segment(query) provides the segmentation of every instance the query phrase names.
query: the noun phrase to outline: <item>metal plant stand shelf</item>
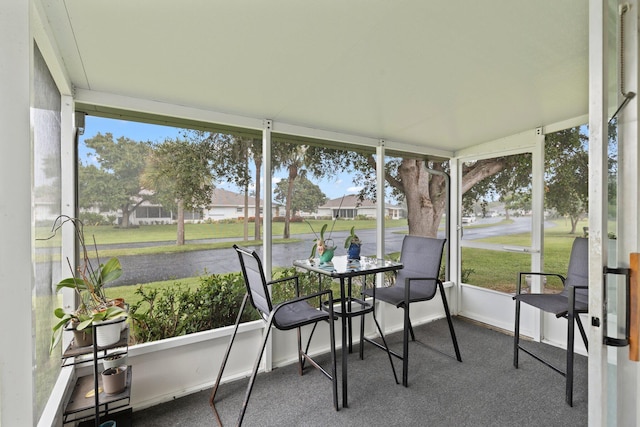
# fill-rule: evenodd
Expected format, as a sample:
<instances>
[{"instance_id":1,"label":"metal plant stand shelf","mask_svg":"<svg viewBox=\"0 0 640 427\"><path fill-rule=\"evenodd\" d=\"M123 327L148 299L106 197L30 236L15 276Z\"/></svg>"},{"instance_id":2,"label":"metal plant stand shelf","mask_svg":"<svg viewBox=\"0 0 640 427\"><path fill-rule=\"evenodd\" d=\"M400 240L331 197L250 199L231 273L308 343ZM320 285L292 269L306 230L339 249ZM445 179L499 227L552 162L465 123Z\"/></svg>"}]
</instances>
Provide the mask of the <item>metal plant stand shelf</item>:
<instances>
[{"instance_id":1,"label":"metal plant stand shelf","mask_svg":"<svg viewBox=\"0 0 640 427\"><path fill-rule=\"evenodd\" d=\"M129 329L128 325L121 329L119 341L109 346L97 346L96 330L103 325L96 325L92 326L93 345L78 347L73 340L62 355L62 366L81 365L92 365L92 373L78 377L71 395L63 413L63 424L93 419L96 427L100 426L101 418L124 412L130 413L131 409L123 410L129 406L130 402L132 375L132 367L127 365L126 376L126 387L121 393L113 394L106 394L102 389L102 379L98 368L101 360L108 355L127 354L128 350ZM121 318L108 323L118 323L125 322L127 318ZM106 350L117 350L108 354Z\"/></svg>"}]
</instances>

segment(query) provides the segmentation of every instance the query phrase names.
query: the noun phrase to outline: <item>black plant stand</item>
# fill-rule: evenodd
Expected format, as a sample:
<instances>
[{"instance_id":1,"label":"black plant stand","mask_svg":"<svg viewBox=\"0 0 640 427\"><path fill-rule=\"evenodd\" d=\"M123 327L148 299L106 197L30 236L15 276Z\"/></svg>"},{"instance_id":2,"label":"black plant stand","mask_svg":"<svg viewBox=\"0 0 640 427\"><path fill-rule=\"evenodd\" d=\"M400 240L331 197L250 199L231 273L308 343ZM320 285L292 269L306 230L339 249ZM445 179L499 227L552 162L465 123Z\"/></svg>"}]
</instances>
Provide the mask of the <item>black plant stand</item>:
<instances>
[{"instance_id":1,"label":"black plant stand","mask_svg":"<svg viewBox=\"0 0 640 427\"><path fill-rule=\"evenodd\" d=\"M130 398L132 375L131 365L127 367L125 391L110 396L100 390L102 382L100 373L98 369L100 360L107 356L107 350L118 349L113 354L127 354L129 333L128 326L121 330L119 341L112 345L101 347L97 346L97 329L102 325L94 325L92 329L93 345L78 348L73 340L62 356L63 366L76 365L86 365L91 363L93 371L91 375L82 376L77 378L72 394L65 408L63 423L67 423L88 420L79 425L99 427L102 415L102 421L118 418L117 425L127 426L126 418L131 419L131 408L126 409L130 403ZM126 321L125 317L108 323L120 323ZM90 393L92 387L94 393Z\"/></svg>"}]
</instances>

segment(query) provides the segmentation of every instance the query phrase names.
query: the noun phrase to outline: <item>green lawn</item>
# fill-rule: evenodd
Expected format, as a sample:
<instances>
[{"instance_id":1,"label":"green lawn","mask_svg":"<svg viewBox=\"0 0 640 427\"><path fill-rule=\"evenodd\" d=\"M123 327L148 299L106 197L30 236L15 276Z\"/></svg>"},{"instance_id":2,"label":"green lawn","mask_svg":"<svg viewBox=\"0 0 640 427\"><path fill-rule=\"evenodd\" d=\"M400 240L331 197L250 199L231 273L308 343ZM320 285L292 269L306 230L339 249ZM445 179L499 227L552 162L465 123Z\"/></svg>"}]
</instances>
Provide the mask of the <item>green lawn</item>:
<instances>
[{"instance_id":1,"label":"green lawn","mask_svg":"<svg viewBox=\"0 0 640 427\"><path fill-rule=\"evenodd\" d=\"M517 273L521 271L531 271L530 255L525 253L504 252L470 248L462 248L462 269L472 269L468 282L475 285L507 292L514 292L517 279ZM544 272L553 272L565 275L566 273L572 244L574 239L582 235L582 223L586 224L586 220L580 223L576 234L570 234L570 225L563 220L557 220L554 227L545 229L544 240ZM530 233L507 235L483 239L479 241L495 244L523 246L530 246ZM559 288L563 285L558 281L551 281L546 285L551 288Z\"/></svg>"}]
</instances>

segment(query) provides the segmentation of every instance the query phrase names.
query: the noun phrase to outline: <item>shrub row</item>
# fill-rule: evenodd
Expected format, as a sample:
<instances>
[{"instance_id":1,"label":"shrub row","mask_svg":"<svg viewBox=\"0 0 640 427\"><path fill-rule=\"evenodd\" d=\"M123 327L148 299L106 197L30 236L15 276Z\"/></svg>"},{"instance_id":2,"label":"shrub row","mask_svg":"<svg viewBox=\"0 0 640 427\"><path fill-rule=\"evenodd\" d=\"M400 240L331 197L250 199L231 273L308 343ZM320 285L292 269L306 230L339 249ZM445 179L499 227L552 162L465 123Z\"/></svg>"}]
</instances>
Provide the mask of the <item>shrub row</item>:
<instances>
[{"instance_id":1,"label":"shrub row","mask_svg":"<svg viewBox=\"0 0 640 427\"><path fill-rule=\"evenodd\" d=\"M168 288L147 288L142 284L135 292L142 298L129 308L133 320L132 339L134 343L153 341L222 327L234 324L246 290L242 276L239 272L224 275L216 274L201 277L199 287L191 289L178 281ZM272 299L274 304L293 298L296 294L292 281L272 287ZM317 292L318 287L317 275L303 274L299 275L301 295ZM244 311L241 321L246 322L259 319L259 314L249 305ZM294 267L280 271L274 275L274 279L296 275Z\"/></svg>"}]
</instances>

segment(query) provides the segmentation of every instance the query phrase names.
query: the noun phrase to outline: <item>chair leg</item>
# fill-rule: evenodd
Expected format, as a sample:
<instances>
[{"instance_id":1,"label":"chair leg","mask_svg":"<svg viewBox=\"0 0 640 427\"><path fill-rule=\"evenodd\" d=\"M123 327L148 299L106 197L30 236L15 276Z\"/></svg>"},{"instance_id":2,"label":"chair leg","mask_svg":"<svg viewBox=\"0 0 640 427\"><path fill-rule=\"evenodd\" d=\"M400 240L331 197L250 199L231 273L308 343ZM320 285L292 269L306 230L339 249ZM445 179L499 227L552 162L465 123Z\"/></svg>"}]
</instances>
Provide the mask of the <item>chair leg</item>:
<instances>
[{"instance_id":1,"label":"chair leg","mask_svg":"<svg viewBox=\"0 0 640 427\"><path fill-rule=\"evenodd\" d=\"M456 356L456 359L460 362L462 362L459 348L454 328L449 308L446 296L444 291L444 287L442 283L438 281L438 286L439 286L442 299L448 323L450 332L452 339Z\"/></svg>"},{"instance_id":2,"label":"chair leg","mask_svg":"<svg viewBox=\"0 0 640 427\"><path fill-rule=\"evenodd\" d=\"M249 294L245 293L235 324L234 330L232 334L228 345L215 383L209 400L210 405L212 408L217 421L219 426L222 426L222 422L215 406L214 400L228 359L240 322L240 320L248 299L248 295Z\"/></svg>"},{"instance_id":3,"label":"chair leg","mask_svg":"<svg viewBox=\"0 0 640 427\"><path fill-rule=\"evenodd\" d=\"M404 312L404 316L403 339L403 356L402 358L403 364L402 383L404 387L408 387L408 348L409 328L410 324L409 309L410 304L406 304L403 306Z\"/></svg>"},{"instance_id":4,"label":"chair leg","mask_svg":"<svg viewBox=\"0 0 640 427\"><path fill-rule=\"evenodd\" d=\"M365 317L364 315L360 317L360 341L359 354L360 360L363 360L364 356L364 345L363 341L365 325ZM363 295L363 299L364 301L364 297ZM374 310L375 312L375 308L374 306Z\"/></svg>"},{"instance_id":5,"label":"chair leg","mask_svg":"<svg viewBox=\"0 0 640 427\"><path fill-rule=\"evenodd\" d=\"M337 362L335 342L335 333L334 316L333 309L332 305L329 311L330 315L329 322L330 342L331 354L332 380L333 401L334 405L334 410L339 411L338 400L337 368L336 366Z\"/></svg>"},{"instance_id":6,"label":"chair leg","mask_svg":"<svg viewBox=\"0 0 640 427\"><path fill-rule=\"evenodd\" d=\"M306 344L304 352L302 352L301 343L301 328L298 328L299 348L299 364L300 362L299 374L303 376L304 366L306 359L303 355L307 355L309 351L310 343L317 327L317 323L314 323L309 337Z\"/></svg>"},{"instance_id":7,"label":"chair leg","mask_svg":"<svg viewBox=\"0 0 640 427\"><path fill-rule=\"evenodd\" d=\"M513 360L513 364L516 369L518 368L519 346L519 337L520 315L520 302L517 298L515 301L515 311L514 334L514 347Z\"/></svg>"},{"instance_id":8,"label":"chair leg","mask_svg":"<svg viewBox=\"0 0 640 427\"><path fill-rule=\"evenodd\" d=\"M265 330L263 334L263 338L262 342L257 358L256 358L245 396L242 406L241 411L238 418L237 426L241 426L247 407L252 390L257 374L261 359L264 352L273 321L273 314L271 314L265 326Z\"/></svg>"},{"instance_id":9,"label":"chair leg","mask_svg":"<svg viewBox=\"0 0 640 427\"><path fill-rule=\"evenodd\" d=\"M573 388L573 374L574 352L574 338L575 334L574 327L574 315L570 309L568 316L568 340L567 344L566 367L566 402L569 406L573 406L572 402Z\"/></svg>"},{"instance_id":10,"label":"chair leg","mask_svg":"<svg viewBox=\"0 0 640 427\"><path fill-rule=\"evenodd\" d=\"M297 332L298 360L298 367L299 375L302 376L303 374L303 361L304 359L302 355L302 350L301 331L301 327L297 328Z\"/></svg>"},{"instance_id":11,"label":"chair leg","mask_svg":"<svg viewBox=\"0 0 640 427\"><path fill-rule=\"evenodd\" d=\"M584 327L580 318L579 314L578 314L576 315L575 316L575 320L579 328L580 333L586 350L588 351L588 341Z\"/></svg>"},{"instance_id":12,"label":"chair leg","mask_svg":"<svg viewBox=\"0 0 640 427\"><path fill-rule=\"evenodd\" d=\"M381 328L377 320L377 318L375 314L375 309L373 312L373 316L374 322L379 333L385 350L388 356L389 361L392 368L392 370L396 384L399 384L398 378L396 373L394 364L393 363L392 355ZM362 318L364 321L364 316Z\"/></svg>"}]
</instances>

